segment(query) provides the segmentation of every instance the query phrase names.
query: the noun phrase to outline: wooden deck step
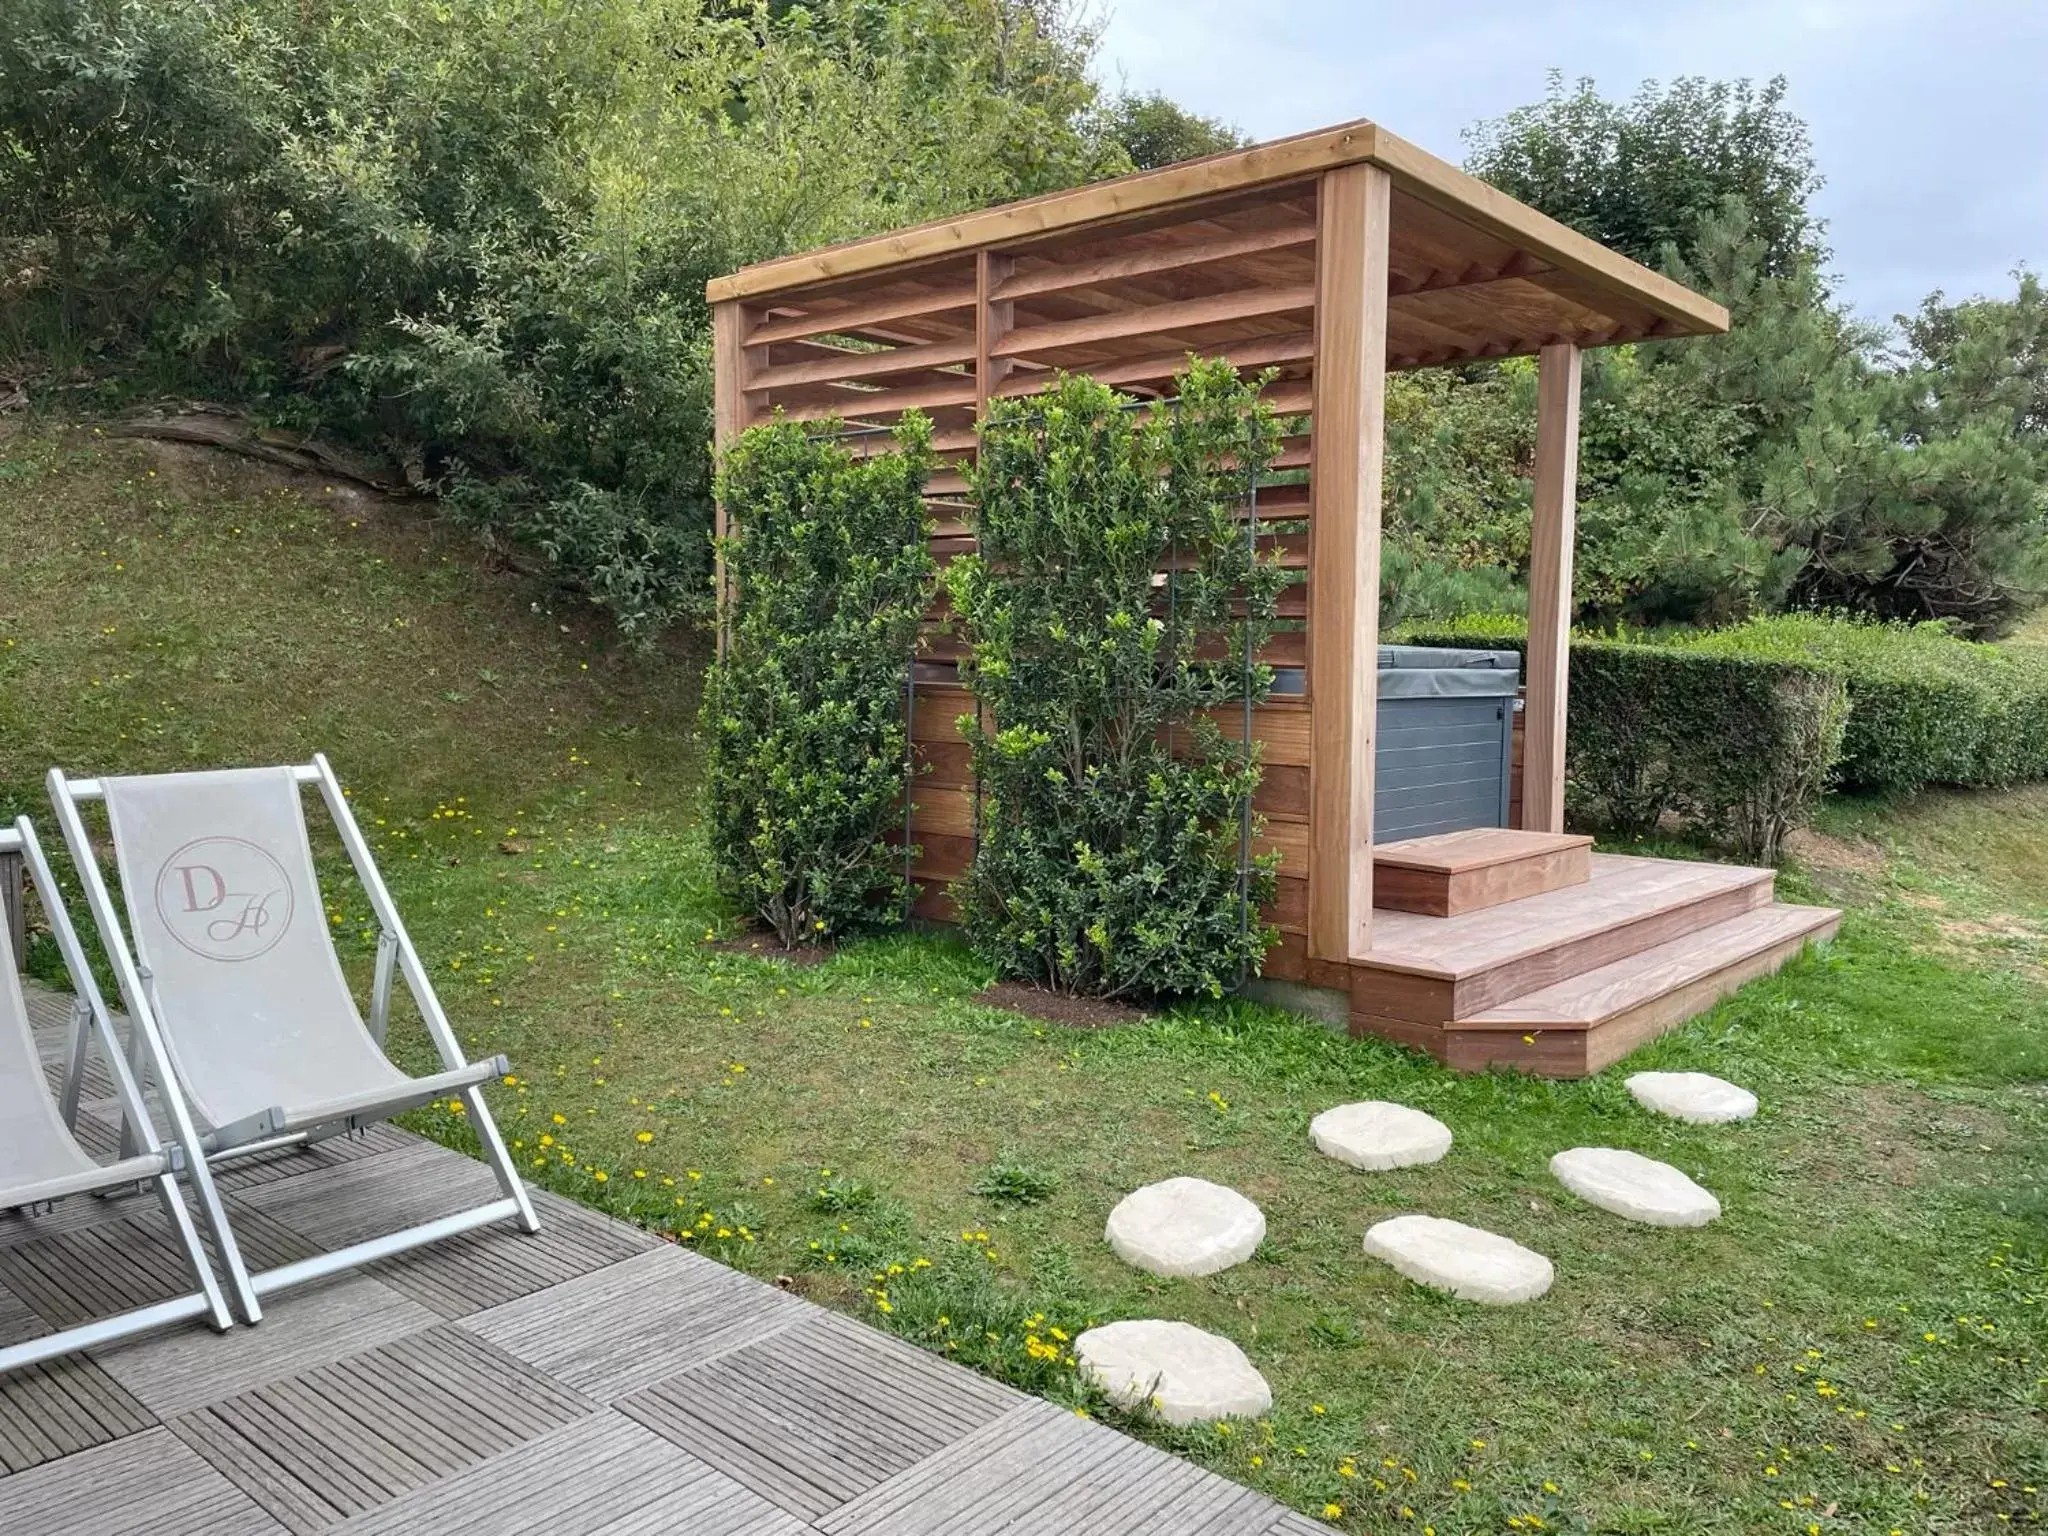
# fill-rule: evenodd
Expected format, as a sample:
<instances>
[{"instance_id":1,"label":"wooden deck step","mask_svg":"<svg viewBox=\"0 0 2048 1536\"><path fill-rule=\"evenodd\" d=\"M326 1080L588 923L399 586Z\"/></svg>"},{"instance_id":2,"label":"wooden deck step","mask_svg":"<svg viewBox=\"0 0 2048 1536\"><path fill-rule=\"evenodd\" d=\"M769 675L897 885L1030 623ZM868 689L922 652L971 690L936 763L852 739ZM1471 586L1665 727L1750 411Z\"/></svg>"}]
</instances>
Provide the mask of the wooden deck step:
<instances>
[{"instance_id":1,"label":"wooden deck step","mask_svg":"<svg viewBox=\"0 0 2048 1536\"><path fill-rule=\"evenodd\" d=\"M1774 876L1769 869L1595 854L1590 881L1447 918L1389 911L1375 916L1372 950L1351 963L1352 1014L1436 1025L1463 1018L1772 903Z\"/></svg>"},{"instance_id":2,"label":"wooden deck step","mask_svg":"<svg viewBox=\"0 0 2048 1536\"><path fill-rule=\"evenodd\" d=\"M1373 900L1376 908L1440 917L1454 916L1586 882L1590 880L1592 837L1497 828L1474 828L1388 843L1374 848Z\"/></svg>"},{"instance_id":3,"label":"wooden deck step","mask_svg":"<svg viewBox=\"0 0 2048 1536\"><path fill-rule=\"evenodd\" d=\"M1451 1066L1470 1071L1503 1064L1550 1075L1580 1076L1600 1071L1642 1044L1699 1013L1750 980L1775 971L1810 942L1834 936L1842 915L1833 909L1774 903L1561 981L1444 1026L1442 1056Z\"/></svg>"}]
</instances>

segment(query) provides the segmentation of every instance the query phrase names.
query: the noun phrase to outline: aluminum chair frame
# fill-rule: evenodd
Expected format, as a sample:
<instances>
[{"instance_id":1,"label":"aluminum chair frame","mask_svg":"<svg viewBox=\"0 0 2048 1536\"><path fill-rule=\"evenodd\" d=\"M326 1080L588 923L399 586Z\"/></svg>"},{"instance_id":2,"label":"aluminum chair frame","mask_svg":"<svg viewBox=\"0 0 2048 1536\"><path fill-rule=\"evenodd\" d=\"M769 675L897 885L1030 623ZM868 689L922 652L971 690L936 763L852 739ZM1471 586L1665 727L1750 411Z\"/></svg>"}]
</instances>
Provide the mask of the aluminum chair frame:
<instances>
[{"instance_id":1,"label":"aluminum chair frame","mask_svg":"<svg viewBox=\"0 0 2048 1536\"><path fill-rule=\"evenodd\" d=\"M291 767L300 788L316 785L380 929L367 1028L381 1048L387 1026L394 970L404 983L447 1070L374 1102L343 1102L270 1110L202 1136L193 1126L182 1090L166 1082L164 1099L176 1103L182 1142L203 1149L193 1183L228 1278L238 1311L252 1324L262 1317L260 1298L509 1218L528 1235L539 1230L538 1218L482 1092L482 1082L510 1069L502 1057L486 1062L468 1062L337 779L324 753ZM501 1190L500 1198L480 1206L270 1269L249 1270L209 1172L210 1165L290 1147L307 1147L331 1135L365 1128L404 1110L458 1092ZM132 1051L162 1065L174 1059L163 1046L154 980L141 964L91 846L79 807L106 797L99 779L71 779L54 767L48 777L49 792L132 1021Z\"/></svg>"},{"instance_id":2,"label":"aluminum chair frame","mask_svg":"<svg viewBox=\"0 0 2048 1536\"><path fill-rule=\"evenodd\" d=\"M158 1140L137 1078L132 1069L31 822L24 815L10 827L0 825L0 852L20 852L34 883L74 989L74 1022L59 1113L67 1127L75 1127L86 1055L92 1036L98 1035L124 1118L124 1151L133 1150L99 1182L72 1185L61 1198L103 1193L138 1181L137 1163L155 1162L154 1170L143 1167L139 1176L153 1188L198 1284L194 1291L0 1349L0 1374L192 1318L203 1318L219 1332L233 1327L233 1319L177 1183L178 1172L211 1186L187 1122L170 1146ZM8 952L0 939L0 958Z\"/></svg>"}]
</instances>

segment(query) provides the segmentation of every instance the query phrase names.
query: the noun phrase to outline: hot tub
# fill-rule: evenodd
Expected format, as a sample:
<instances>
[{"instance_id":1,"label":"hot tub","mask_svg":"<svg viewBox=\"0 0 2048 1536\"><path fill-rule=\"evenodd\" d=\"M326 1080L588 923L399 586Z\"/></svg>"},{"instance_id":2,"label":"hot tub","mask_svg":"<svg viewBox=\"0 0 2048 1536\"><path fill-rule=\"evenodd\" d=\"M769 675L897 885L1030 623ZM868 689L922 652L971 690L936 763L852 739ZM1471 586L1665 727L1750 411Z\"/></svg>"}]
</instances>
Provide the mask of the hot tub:
<instances>
[{"instance_id":1,"label":"hot tub","mask_svg":"<svg viewBox=\"0 0 2048 1536\"><path fill-rule=\"evenodd\" d=\"M1475 827L1508 825L1513 724L1522 660L1517 652L1384 645L1379 652L1374 842L1381 843Z\"/></svg>"}]
</instances>

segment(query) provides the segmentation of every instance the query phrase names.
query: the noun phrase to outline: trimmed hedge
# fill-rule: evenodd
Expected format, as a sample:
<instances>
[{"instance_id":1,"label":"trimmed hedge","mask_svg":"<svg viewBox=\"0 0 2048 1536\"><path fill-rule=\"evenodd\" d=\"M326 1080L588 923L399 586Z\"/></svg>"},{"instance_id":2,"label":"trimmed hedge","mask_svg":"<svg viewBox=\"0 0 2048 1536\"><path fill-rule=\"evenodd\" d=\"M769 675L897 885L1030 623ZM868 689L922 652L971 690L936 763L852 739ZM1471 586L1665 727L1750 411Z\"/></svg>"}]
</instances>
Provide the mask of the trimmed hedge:
<instances>
[{"instance_id":1,"label":"trimmed hedge","mask_svg":"<svg viewBox=\"0 0 2048 1536\"><path fill-rule=\"evenodd\" d=\"M1840 669L1806 660L1712 653L1693 648L1574 637L1570 663L1570 726L1567 736L1567 800L1574 820L1630 836L1649 835L1670 815L1692 834L1728 847L1745 859L1773 860L1786 832L1810 819L1840 752L1849 706ZM1524 649L1526 624L1489 616L1409 631L1402 638L1413 644Z\"/></svg>"},{"instance_id":2,"label":"trimmed hedge","mask_svg":"<svg viewBox=\"0 0 2048 1536\"><path fill-rule=\"evenodd\" d=\"M1043 396L994 402L983 423L973 472L978 552L956 558L945 573L954 613L971 649L963 677L981 710L961 718L979 788L979 838L970 870L952 889L971 946L1003 974L1061 992L1105 996L1219 995L1256 967L1275 937L1256 914L1273 899L1275 859L1269 854L1240 869L1241 840L1259 830L1250 804L1263 775L1257 753L1224 738L1204 712L1268 691L1270 671L1246 663L1271 633L1286 575L1273 555L1248 545L1242 513L1251 475L1277 456L1281 429L1257 389L1227 362L1190 360L1169 404L1135 402L1082 375L1064 376Z\"/></svg>"},{"instance_id":3,"label":"trimmed hedge","mask_svg":"<svg viewBox=\"0 0 2048 1536\"><path fill-rule=\"evenodd\" d=\"M1860 619L1796 614L1761 619L1687 640L1686 647L1708 653L1816 661L1842 670L1852 705L1838 777L1847 788L1911 793L1929 782L1994 788L2048 777L2048 649L1992 646L1960 639L1940 624L1890 625Z\"/></svg>"},{"instance_id":4,"label":"trimmed hedge","mask_svg":"<svg viewBox=\"0 0 2048 1536\"><path fill-rule=\"evenodd\" d=\"M912 412L896 428L896 452L857 457L823 428L779 420L746 430L724 451L717 481L732 533L719 544L729 585L719 604L724 647L707 672L702 717L706 749L704 811L720 890L789 946L901 921L909 898L900 850L887 839L902 820L908 768L904 700L913 647L935 586L923 492L933 465L931 426Z\"/></svg>"}]
</instances>

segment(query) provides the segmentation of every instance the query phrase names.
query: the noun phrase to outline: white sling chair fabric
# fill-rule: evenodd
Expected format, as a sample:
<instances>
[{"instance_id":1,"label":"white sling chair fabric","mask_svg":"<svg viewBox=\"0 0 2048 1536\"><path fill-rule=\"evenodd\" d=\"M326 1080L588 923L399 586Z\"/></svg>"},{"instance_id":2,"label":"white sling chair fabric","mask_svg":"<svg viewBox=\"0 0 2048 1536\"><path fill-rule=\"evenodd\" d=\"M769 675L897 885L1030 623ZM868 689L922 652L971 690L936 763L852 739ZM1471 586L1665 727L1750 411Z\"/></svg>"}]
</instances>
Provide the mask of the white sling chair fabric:
<instances>
[{"instance_id":1,"label":"white sling chair fabric","mask_svg":"<svg viewBox=\"0 0 2048 1536\"><path fill-rule=\"evenodd\" d=\"M262 1317L258 1297L502 1220L534 1233L539 1223L479 1086L510 1069L505 1059L467 1062L326 759L306 765L73 781L53 768L49 789L138 1032L157 1041L174 1082L165 1098L193 1118L202 1165L195 1183L237 1305L250 1323ZM254 1274L248 1270L203 1164L312 1142L457 1093L500 1187L501 1199ZM383 932L375 1007L380 1017L391 965L399 970L444 1063L444 1071L415 1079L391 1064L358 1010L335 951L307 835L301 791L316 785ZM116 911L77 807L93 797L106 800L128 923Z\"/></svg>"},{"instance_id":2,"label":"white sling chair fabric","mask_svg":"<svg viewBox=\"0 0 2048 1536\"><path fill-rule=\"evenodd\" d=\"M130 1074L30 824L23 818L11 828L0 826L0 852L23 853L76 988L81 1019L97 1031L135 1151L109 1164L99 1164L82 1148L51 1097L7 932L0 926L0 1210L12 1210L152 1180L189 1262L196 1288L182 1297L0 1349L0 1372L185 1318L208 1315L218 1329L231 1326L224 1299L175 1185L170 1151L157 1142L135 1082Z\"/></svg>"},{"instance_id":3,"label":"white sling chair fabric","mask_svg":"<svg viewBox=\"0 0 2048 1536\"><path fill-rule=\"evenodd\" d=\"M338 962L312 859L296 772L289 766L102 779L131 934L173 1070L215 1147L362 1119L381 1118L503 1074L503 1061L482 1061L416 1081L390 1063L366 1027Z\"/></svg>"}]
</instances>

